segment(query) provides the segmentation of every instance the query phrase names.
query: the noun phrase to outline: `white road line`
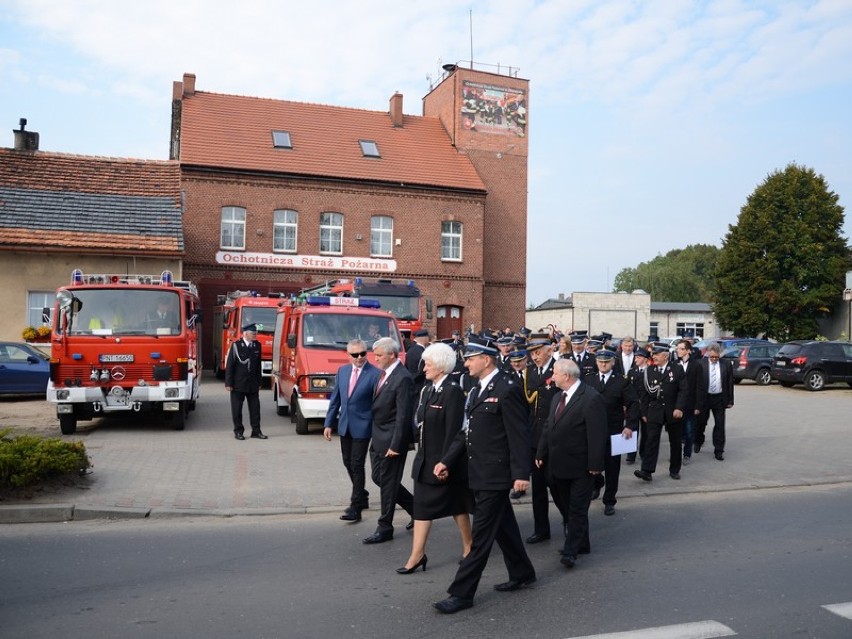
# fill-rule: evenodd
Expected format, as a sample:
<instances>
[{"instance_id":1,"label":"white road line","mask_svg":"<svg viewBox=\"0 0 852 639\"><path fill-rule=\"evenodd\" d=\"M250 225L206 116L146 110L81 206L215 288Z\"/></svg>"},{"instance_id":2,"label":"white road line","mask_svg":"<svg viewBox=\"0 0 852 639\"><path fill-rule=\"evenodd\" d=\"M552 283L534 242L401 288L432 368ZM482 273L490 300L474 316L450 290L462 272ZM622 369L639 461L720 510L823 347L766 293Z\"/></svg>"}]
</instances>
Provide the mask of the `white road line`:
<instances>
[{"instance_id":1,"label":"white road line","mask_svg":"<svg viewBox=\"0 0 852 639\"><path fill-rule=\"evenodd\" d=\"M737 633L728 627L712 620L667 626L606 634L590 635L582 637L575 637L569 639L711 639L736 635Z\"/></svg>"},{"instance_id":2,"label":"white road line","mask_svg":"<svg viewBox=\"0 0 852 639\"><path fill-rule=\"evenodd\" d=\"M823 605L822 607L831 612L837 615L848 619L852 619L852 602L847 602L849 603L844 603L828 605Z\"/></svg>"}]
</instances>

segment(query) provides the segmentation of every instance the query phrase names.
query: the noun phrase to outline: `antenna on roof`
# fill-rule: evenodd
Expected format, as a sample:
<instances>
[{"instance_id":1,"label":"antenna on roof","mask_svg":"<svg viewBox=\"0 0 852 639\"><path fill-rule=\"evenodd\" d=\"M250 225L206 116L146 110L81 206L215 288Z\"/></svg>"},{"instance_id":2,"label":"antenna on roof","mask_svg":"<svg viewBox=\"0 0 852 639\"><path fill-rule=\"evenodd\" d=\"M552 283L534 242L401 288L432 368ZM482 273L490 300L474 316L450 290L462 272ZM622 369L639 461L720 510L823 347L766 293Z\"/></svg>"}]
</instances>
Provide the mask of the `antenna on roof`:
<instances>
[{"instance_id":1,"label":"antenna on roof","mask_svg":"<svg viewBox=\"0 0 852 639\"><path fill-rule=\"evenodd\" d=\"M470 68L473 69L474 60L473 51L473 32L472 13L472 9L469 9L470 34Z\"/></svg>"}]
</instances>

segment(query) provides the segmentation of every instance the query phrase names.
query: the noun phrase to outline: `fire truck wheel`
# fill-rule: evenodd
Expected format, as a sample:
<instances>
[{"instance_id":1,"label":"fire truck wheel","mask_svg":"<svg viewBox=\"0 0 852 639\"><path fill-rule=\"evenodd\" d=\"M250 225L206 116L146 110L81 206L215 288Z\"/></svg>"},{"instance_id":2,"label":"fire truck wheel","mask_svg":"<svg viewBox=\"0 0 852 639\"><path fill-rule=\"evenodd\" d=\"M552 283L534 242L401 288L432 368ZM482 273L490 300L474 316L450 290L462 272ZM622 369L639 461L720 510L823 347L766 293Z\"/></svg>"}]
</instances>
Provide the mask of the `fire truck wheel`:
<instances>
[{"instance_id":1,"label":"fire truck wheel","mask_svg":"<svg viewBox=\"0 0 852 639\"><path fill-rule=\"evenodd\" d=\"M187 416L187 402L181 402L179 410L171 414L172 429L179 431L184 430Z\"/></svg>"},{"instance_id":2,"label":"fire truck wheel","mask_svg":"<svg viewBox=\"0 0 852 639\"><path fill-rule=\"evenodd\" d=\"M300 435L308 434L308 422L302 413L297 401L293 406L293 417L294 417L296 433Z\"/></svg>"},{"instance_id":3,"label":"fire truck wheel","mask_svg":"<svg viewBox=\"0 0 852 639\"><path fill-rule=\"evenodd\" d=\"M280 416L285 416L289 415L290 411L288 406L284 405L280 405L276 404L276 414Z\"/></svg>"},{"instance_id":4,"label":"fire truck wheel","mask_svg":"<svg viewBox=\"0 0 852 639\"><path fill-rule=\"evenodd\" d=\"M77 421L76 415L72 414L61 414L59 417L60 428L63 435L70 435L76 433Z\"/></svg>"}]
</instances>

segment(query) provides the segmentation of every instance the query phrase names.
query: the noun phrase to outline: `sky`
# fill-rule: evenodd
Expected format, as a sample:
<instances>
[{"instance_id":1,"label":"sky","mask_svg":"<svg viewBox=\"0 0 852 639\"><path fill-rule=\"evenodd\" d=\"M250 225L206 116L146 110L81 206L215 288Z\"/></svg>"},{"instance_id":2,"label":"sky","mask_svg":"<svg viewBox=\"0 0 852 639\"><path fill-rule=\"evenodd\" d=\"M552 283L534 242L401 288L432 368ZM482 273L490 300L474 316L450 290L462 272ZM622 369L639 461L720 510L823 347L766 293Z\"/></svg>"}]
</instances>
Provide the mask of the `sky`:
<instances>
[{"instance_id":1,"label":"sky","mask_svg":"<svg viewBox=\"0 0 852 639\"><path fill-rule=\"evenodd\" d=\"M20 117L28 118L27 129L39 132L41 150L99 156L168 159L172 86L186 72L197 74L197 90L385 111L395 90L404 94L404 113L421 116L421 100L447 63L511 66L530 82L527 259L527 302L534 304L576 291L610 291L617 272L689 244L720 244L749 196L768 176L794 162L822 174L847 211L844 237L852 236L848 212L852 197L852 0L474 0L371 0L299 3L274 0L151 0L129 3L106 0L0 0L0 130L0 146L11 147Z\"/></svg>"}]
</instances>

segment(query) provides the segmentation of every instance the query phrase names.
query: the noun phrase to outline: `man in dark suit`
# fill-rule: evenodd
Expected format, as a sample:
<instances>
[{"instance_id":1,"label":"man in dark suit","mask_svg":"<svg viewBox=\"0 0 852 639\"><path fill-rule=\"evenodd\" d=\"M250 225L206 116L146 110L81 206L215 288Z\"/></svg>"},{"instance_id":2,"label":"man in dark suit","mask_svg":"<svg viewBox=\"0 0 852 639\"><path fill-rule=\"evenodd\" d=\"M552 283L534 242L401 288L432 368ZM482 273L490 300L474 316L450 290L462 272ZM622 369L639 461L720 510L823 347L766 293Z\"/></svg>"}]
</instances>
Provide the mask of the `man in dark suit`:
<instances>
[{"instance_id":1,"label":"man in dark suit","mask_svg":"<svg viewBox=\"0 0 852 639\"><path fill-rule=\"evenodd\" d=\"M566 523L566 535L562 552L561 563L570 569L576 564L578 553L590 551L588 514L595 477L604 470L607 439L607 422L605 405L597 391L580 381L580 370L573 361L562 359L554 365L553 380L562 392L555 397L538 446L535 464L546 472L555 496L555 501Z\"/></svg>"},{"instance_id":2,"label":"man in dark suit","mask_svg":"<svg viewBox=\"0 0 852 639\"><path fill-rule=\"evenodd\" d=\"M629 372L635 365L635 354L636 342L632 336L627 336L621 339L619 349L621 354L616 358L614 371L617 375L627 376Z\"/></svg>"},{"instance_id":3,"label":"man in dark suit","mask_svg":"<svg viewBox=\"0 0 852 639\"><path fill-rule=\"evenodd\" d=\"M661 436L664 427L668 435L670 448L669 474L672 479L680 480L682 434L681 429L687 390L686 378L681 366L672 366L669 362L669 344L658 342L653 345L653 365L648 367L643 378L643 392L640 399L642 405L641 409L645 426L645 439L641 454L642 460L641 469L634 471L634 475L645 481L652 481L658 459Z\"/></svg>"},{"instance_id":4,"label":"man in dark suit","mask_svg":"<svg viewBox=\"0 0 852 639\"><path fill-rule=\"evenodd\" d=\"M146 320L148 328L155 329L162 328L175 329L179 329L178 322L179 316L175 309L178 299L176 295L164 295L158 299L157 308L148 313Z\"/></svg>"},{"instance_id":5,"label":"man in dark suit","mask_svg":"<svg viewBox=\"0 0 852 639\"><path fill-rule=\"evenodd\" d=\"M696 357L693 350L692 342L685 338L678 341L676 345L676 365L680 365L684 372L687 383L686 400L684 404L684 416L682 422L683 442L683 464L688 465L691 460L696 419L696 394L700 372L699 362L701 358L700 354Z\"/></svg>"},{"instance_id":6,"label":"man in dark suit","mask_svg":"<svg viewBox=\"0 0 852 639\"><path fill-rule=\"evenodd\" d=\"M425 382L425 374L421 358L426 347L430 343L428 330L424 329L419 329L413 333L413 342L406 351L405 364L406 368L413 378L415 396L419 397L420 391Z\"/></svg>"},{"instance_id":7,"label":"man in dark suit","mask_svg":"<svg viewBox=\"0 0 852 639\"><path fill-rule=\"evenodd\" d=\"M365 465L372 429L372 404L376 385L381 374L379 370L367 361L367 346L361 339L353 339L347 345L347 351L353 363L342 365L338 371L325 420L324 436L327 441L331 441L333 430L337 430L340 437L342 460L352 484L350 505L339 518L343 521L356 522L361 520L361 511L368 507L369 494L365 487Z\"/></svg>"},{"instance_id":8,"label":"man in dark suit","mask_svg":"<svg viewBox=\"0 0 852 639\"><path fill-rule=\"evenodd\" d=\"M237 440L244 440L244 427L242 419L242 407L244 402L248 403L251 431L250 438L268 439L261 431L259 392L262 379L260 344L256 340L256 327L253 323L242 327L243 338L232 344L227 356L225 371L225 388L229 391L234 435Z\"/></svg>"},{"instance_id":9,"label":"man in dark suit","mask_svg":"<svg viewBox=\"0 0 852 639\"><path fill-rule=\"evenodd\" d=\"M620 435L627 439L632 438L634 433L638 433L639 415L639 398L630 380L614 371L618 354L611 350L601 349L595 354L599 373L588 376L582 380L600 393L605 405L607 418L607 448L605 460L604 474L595 476L595 487L591 499L596 499L600 489L604 488L603 500L605 516L614 515L620 473L621 455L612 455L610 436Z\"/></svg>"},{"instance_id":10,"label":"man in dark suit","mask_svg":"<svg viewBox=\"0 0 852 639\"><path fill-rule=\"evenodd\" d=\"M726 410L732 407L734 403L733 367L730 361L720 359L720 344L713 343L707 349L707 357L701 363L701 375L698 383L696 401L697 422L694 443L694 452L699 452L705 440L705 429L711 411L714 418L714 426L712 437L714 448L714 456L719 461L724 461Z\"/></svg>"},{"instance_id":11,"label":"man in dark suit","mask_svg":"<svg viewBox=\"0 0 852 639\"><path fill-rule=\"evenodd\" d=\"M537 334L531 337L527 349L534 364L529 368L525 388L526 398L530 406L529 424L531 436L531 460L535 459L538 444L548 417L553 397L561 392L553 381L553 369L555 362L552 356L551 341L547 335ZM533 533L525 539L527 544L539 543L550 539L549 503L547 478L542 470L533 465L531 472L532 505L534 524Z\"/></svg>"},{"instance_id":12,"label":"man in dark suit","mask_svg":"<svg viewBox=\"0 0 852 639\"><path fill-rule=\"evenodd\" d=\"M640 401L638 426L640 430L633 433L639 435L638 451L634 452L628 453L625 460L627 464L634 464L637 456L637 452L641 455L645 438L646 437L642 409L641 399L644 389L644 385L645 371L651 360L651 356L648 350L640 347L634 349L634 365L626 374L627 378Z\"/></svg>"},{"instance_id":13,"label":"man in dark suit","mask_svg":"<svg viewBox=\"0 0 852 639\"><path fill-rule=\"evenodd\" d=\"M571 351L567 357L576 363L580 371L581 378L587 374L595 372L596 368L595 360L592 354L585 350L589 340L587 331L572 331L570 334Z\"/></svg>"},{"instance_id":14,"label":"man in dark suit","mask_svg":"<svg viewBox=\"0 0 852 639\"><path fill-rule=\"evenodd\" d=\"M509 581L495 585L495 590L502 592L515 591L536 581L535 570L526 553L509 496L509 490L524 491L528 488L530 468L530 446L526 418L525 400L520 385L497 369L497 350L491 341L470 339L465 354L465 364L471 376L479 381L469 392L465 407L466 421L459 436L464 438L465 446L455 452L467 455L469 488L474 491L474 505L471 551L462 561L448 592L450 597L434 604L436 609L445 614L451 614L470 607L494 542L500 547L508 571ZM438 463L435 468L436 476L444 475L454 460L450 459L448 464Z\"/></svg>"},{"instance_id":15,"label":"man in dark suit","mask_svg":"<svg viewBox=\"0 0 852 639\"><path fill-rule=\"evenodd\" d=\"M410 374L398 359L400 346L391 338L379 338L372 346L378 367L383 371L377 384L372 404L373 428L370 449L372 481L380 487L381 509L376 532L362 540L366 544L382 543L393 538L393 516L397 504L413 517L413 496L401 483L408 451L413 439L414 405L413 381Z\"/></svg>"}]
</instances>

